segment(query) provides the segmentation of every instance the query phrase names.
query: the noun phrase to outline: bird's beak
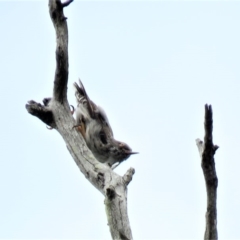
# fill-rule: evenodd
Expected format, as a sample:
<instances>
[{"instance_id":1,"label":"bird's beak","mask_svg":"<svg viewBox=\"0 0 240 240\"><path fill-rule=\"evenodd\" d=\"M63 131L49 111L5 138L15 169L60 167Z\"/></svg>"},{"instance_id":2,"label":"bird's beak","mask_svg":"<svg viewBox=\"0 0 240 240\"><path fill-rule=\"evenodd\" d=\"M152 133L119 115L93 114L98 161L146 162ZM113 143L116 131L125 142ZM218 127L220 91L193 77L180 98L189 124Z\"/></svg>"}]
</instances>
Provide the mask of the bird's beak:
<instances>
[{"instance_id":1,"label":"bird's beak","mask_svg":"<svg viewBox=\"0 0 240 240\"><path fill-rule=\"evenodd\" d=\"M138 152L128 152L129 155L138 154L140 153Z\"/></svg>"}]
</instances>

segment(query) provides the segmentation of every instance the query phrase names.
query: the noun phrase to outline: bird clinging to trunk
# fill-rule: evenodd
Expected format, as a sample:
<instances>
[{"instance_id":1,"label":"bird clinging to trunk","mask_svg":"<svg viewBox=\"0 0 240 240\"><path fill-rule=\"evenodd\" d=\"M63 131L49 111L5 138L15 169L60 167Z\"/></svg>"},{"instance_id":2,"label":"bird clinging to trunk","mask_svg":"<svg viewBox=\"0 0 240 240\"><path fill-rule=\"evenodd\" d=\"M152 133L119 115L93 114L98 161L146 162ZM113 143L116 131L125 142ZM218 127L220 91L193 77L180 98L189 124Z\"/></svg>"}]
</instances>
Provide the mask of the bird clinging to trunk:
<instances>
[{"instance_id":1,"label":"bird clinging to trunk","mask_svg":"<svg viewBox=\"0 0 240 240\"><path fill-rule=\"evenodd\" d=\"M118 141L114 139L113 132L105 112L101 107L97 106L94 102L90 100L81 81L79 80L80 84L74 83L75 93L76 98L77 102L76 115L76 119L77 125L75 126L81 133L86 142L87 145L92 152L96 159L100 162L109 164L110 166L114 168L119 165L122 161L126 160L130 155L138 153L136 152L132 152L131 148L127 144L123 142Z\"/></svg>"}]
</instances>

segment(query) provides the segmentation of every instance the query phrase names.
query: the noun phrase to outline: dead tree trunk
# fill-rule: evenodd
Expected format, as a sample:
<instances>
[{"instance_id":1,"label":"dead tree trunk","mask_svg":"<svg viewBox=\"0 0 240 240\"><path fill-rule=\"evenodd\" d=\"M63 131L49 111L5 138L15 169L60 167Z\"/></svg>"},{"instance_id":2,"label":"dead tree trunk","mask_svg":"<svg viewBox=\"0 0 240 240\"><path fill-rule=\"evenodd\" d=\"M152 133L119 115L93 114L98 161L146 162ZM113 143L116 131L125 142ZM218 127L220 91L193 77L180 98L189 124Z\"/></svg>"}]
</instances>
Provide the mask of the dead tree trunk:
<instances>
[{"instance_id":1,"label":"dead tree trunk","mask_svg":"<svg viewBox=\"0 0 240 240\"><path fill-rule=\"evenodd\" d=\"M54 80L53 93L52 98L44 99L43 101L44 105L31 100L26 104L26 108L29 113L37 117L45 123L58 131L63 138L69 151L80 170L85 176L105 197L105 205L109 227L113 239L132 239L132 235L127 212L127 186L130 182L134 173L134 169L130 168L123 177L113 172L111 168L103 164L96 160L91 152L86 145L84 140L81 135L73 126L75 125L75 121L71 114L67 98L68 68L68 31L66 19L63 12L64 7L68 6L73 0L69 0L62 4L60 0L49 0L49 11L56 33L56 40L57 44L56 49L56 68Z\"/></svg>"},{"instance_id":2,"label":"dead tree trunk","mask_svg":"<svg viewBox=\"0 0 240 240\"><path fill-rule=\"evenodd\" d=\"M200 156L202 161L201 164L203 171L204 176L206 185L207 197L207 201L206 224L206 228L204 238L205 240L209 240L218 239L217 226L217 206L216 208L217 200L217 193L218 179L216 173L214 157L215 153L219 146L213 144L213 139L212 135L213 127L212 113L212 109L211 105L205 105L205 122L204 124L205 128L205 132L204 143L199 139L196 140Z\"/></svg>"}]
</instances>

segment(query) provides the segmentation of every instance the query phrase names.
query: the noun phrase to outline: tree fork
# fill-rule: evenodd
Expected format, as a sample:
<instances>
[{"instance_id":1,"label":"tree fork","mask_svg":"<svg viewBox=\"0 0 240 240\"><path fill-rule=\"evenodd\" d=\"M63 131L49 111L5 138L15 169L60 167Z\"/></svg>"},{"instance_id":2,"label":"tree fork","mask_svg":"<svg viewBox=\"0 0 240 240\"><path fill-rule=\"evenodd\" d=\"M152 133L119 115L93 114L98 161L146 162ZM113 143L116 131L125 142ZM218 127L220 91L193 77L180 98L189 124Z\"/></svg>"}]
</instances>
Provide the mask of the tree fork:
<instances>
[{"instance_id":1,"label":"tree fork","mask_svg":"<svg viewBox=\"0 0 240 240\"><path fill-rule=\"evenodd\" d=\"M205 104L205 119L204 126L205 130L204 143L200 139L196 139L196 143L198 148L201 159L201 164L205 180L206 185L207 197L207 201L206 224L206 228L204 238L205 240L209 240L218 239L217 226L217 193L218 179L216 173L214 157L215 152L219 147L213 144L213 138L212 134L213 128L212 109L211 105Z\"/></svg>"},{"instance_id":2,"label":"tree fork","mask_svg":"<svg viewBox=\"0 0 240 240\"><path fill-rule=\"evenodd\" d=\"M52 98L45 98L43 101L44 105L43 105L32 100L26 104L26 108L29 113L37 117L45 123L58 131L63 138L70 153L80 170L85 176L105 197L105 205L109 228L113 239L132 239L132 235L127 212L127 186L132 179L134 172L136 172L131 167L123 177L117 174L108 166L97 161L86 145L82 135L73 127L76 123L71 113L67 98L68 68L68 31L66 19L63 12L64 7L66 7L74 0L69 0L63 3L59 0L49 0L49 11L56 33L56 67L54 79L53 94Z\"/></svg>"}]
</instances>

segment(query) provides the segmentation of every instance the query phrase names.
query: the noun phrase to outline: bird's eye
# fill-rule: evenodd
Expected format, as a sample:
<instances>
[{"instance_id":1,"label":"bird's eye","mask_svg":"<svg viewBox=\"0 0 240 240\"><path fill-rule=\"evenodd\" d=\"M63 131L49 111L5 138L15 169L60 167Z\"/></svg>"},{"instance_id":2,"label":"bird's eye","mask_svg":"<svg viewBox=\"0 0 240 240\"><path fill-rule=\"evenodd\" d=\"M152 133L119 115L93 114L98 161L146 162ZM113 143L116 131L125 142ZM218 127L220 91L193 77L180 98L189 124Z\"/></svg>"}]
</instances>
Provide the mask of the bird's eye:
<instances>
[{"instance_id":1,"label":"bird's eye","mask_svg":"<svg viewBox=\"0 0 240 240\"><path fill-rule=\"evenodd\" d=\"M85 119L82 115L81 120L81 121L84 125L86 123Z\"/></svg>"},{"instance_id":2,"label":"bird's eye","mask_svg":"<svg viewBox=\"0 0 240 240\"><path fill-rule=\"evenodd\" d=\"M103 144L107 144L107 139L106 135L102 130L99 134L100 139Z\"/></svg>"}]
</instances>

